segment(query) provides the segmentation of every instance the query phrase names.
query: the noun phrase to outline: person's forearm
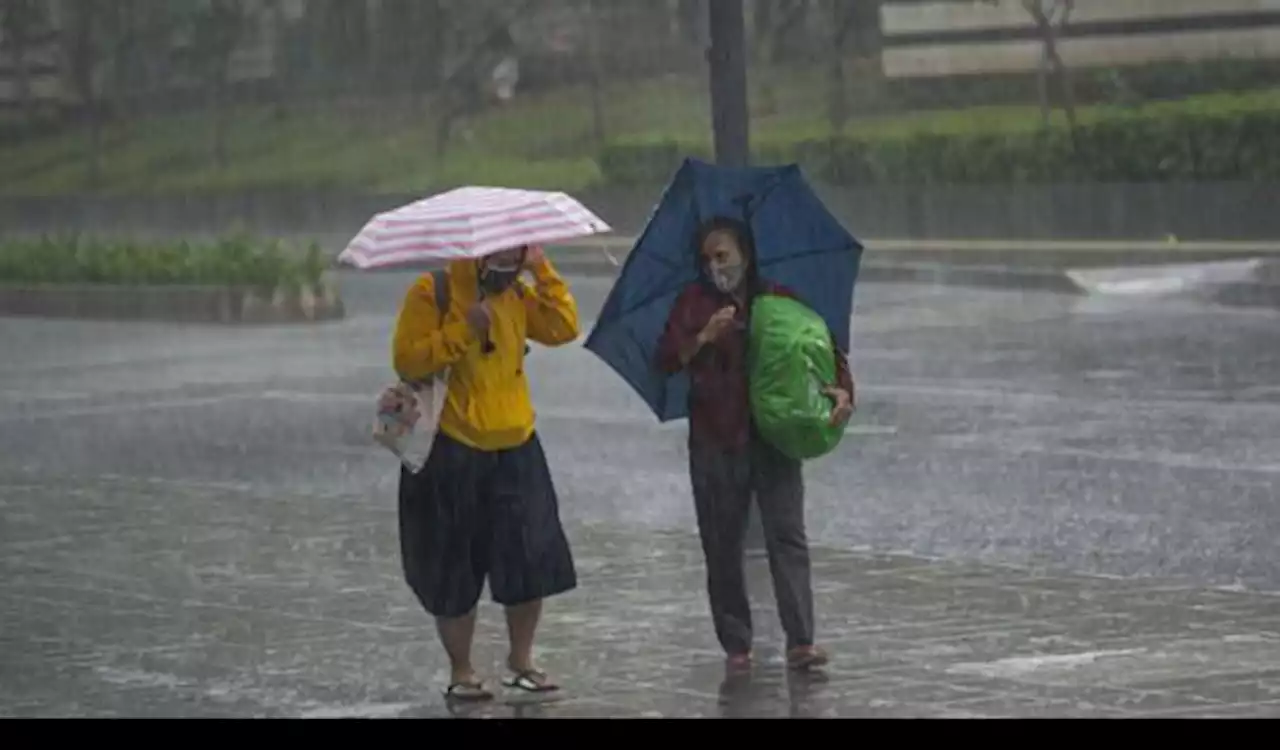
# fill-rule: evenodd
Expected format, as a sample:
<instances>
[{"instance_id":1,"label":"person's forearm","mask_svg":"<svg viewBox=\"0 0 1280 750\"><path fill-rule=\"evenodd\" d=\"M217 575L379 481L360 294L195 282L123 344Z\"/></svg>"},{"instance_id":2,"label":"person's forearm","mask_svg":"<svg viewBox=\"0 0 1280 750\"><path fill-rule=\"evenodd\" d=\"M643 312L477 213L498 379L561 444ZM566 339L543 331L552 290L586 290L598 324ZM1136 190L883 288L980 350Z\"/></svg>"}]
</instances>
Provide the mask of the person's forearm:
<instances>
[{"instance_id":1,"label":"person's forearm","mask_svg":"<svg viewBox=\"0 0 1280 750\"><path fill-rule=\"evenodd\" d=\"M834 334L832 336L831 341L834 352L836 371L836 386L848 393L852 396L855 384L848 355L840 349L835 340Z\"/></svg>"},{"instance_id":2,"label":"person's forearm","mask_svg":"<svg viewBox=\"0 0 1280 750\"><path fill-rule=\"evenodd\" d=\"M679 359L682 367L687 367L697 356L706 345L708 343L703 333L700 333L691 340L683 345L679 352Z\"/></svg>"},{"instance_id":3,"label":"person's forearm","mask_svg":"<svg viewBox=\"0 0 1280 750\"><path fill-rule=\"evenodd\" d=\"M546 346L559 346L576 340L580 334L578 307L567 283L545 259L532 267L536 282L533 293L525 297L528 325L528 334L531 339Z\"/></svg>"}]
</instances>

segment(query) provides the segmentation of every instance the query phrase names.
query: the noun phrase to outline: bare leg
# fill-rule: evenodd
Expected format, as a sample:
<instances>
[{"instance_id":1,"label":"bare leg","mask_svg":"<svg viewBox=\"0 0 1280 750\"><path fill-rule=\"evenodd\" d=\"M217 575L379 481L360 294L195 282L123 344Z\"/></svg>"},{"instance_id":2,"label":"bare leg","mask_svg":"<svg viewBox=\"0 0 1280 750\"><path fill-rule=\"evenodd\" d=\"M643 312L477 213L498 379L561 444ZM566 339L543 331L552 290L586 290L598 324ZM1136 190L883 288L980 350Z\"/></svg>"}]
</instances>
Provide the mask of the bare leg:
<instances>
[{"instance_id":1,"label":"bare leg","mask_svg":"<svg viewBox=\"0 0 1280 750\"><path fill-rule=\"evenodd\" d=\"M508 628L510 647L508 666L525 690L542 691L549 691L557 688L534 666L533 649L537 629L542 612L543 602L541 599L505 609Z\"/></svg>"},{"instance_id":2,"label":"bare leg","mask_svg":"<svg viewBox=\"0 0 1280 750\"><path fill-rule=\"evenodd\" d=\"M470 613L458 618L440 618L436 620L438 633L449 658L451 667L451 684L467 684L475 682L475 672L471 663L471 655L476 623L476 610L473 609Z\"/></svg>"},{"instance_id":3,"label":"bare leg","mask_svg":"<svg viewBox=\"0 0 1280 750\"><path fill-rule=\"evenodd\" d=\"M519 672L534 670L533 655L533 646L542 611L542 600L537 600L505 609L510 643L510 652L508 666L513 670Z\"/></svg>"}]
</instances>

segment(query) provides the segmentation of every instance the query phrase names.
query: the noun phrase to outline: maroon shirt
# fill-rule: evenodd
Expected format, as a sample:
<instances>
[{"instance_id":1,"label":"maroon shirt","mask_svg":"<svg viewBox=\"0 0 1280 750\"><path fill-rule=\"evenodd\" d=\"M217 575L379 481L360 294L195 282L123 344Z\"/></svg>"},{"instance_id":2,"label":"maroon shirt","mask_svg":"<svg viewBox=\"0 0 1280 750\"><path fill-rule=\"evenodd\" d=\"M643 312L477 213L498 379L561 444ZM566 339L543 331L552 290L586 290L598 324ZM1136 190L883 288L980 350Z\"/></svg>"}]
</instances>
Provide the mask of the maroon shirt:
<instances>
[{"instance_id":1,"label":"maroon shirt","mask_svg":"<svg viewBox=\"0 0 1280 750\"><path fill-rule=\"evenodd\" d=\"M690 439L693 443L731 449L747 446L753 432L748 386L747 361L747 310L738 307L735 327L714 342L703 347L687 367L691 383L689 402ZM682 370L679 351L693 343L715 312L733 303L732 298L705 284L691 284L677 299L659 343L657 363L663 373L674 374ZM837 384L852 395L853 382L845 353L836 348ZM761 292L796 299L796 295L784 287L765 281Z\"/></svg>"}]
</instances>

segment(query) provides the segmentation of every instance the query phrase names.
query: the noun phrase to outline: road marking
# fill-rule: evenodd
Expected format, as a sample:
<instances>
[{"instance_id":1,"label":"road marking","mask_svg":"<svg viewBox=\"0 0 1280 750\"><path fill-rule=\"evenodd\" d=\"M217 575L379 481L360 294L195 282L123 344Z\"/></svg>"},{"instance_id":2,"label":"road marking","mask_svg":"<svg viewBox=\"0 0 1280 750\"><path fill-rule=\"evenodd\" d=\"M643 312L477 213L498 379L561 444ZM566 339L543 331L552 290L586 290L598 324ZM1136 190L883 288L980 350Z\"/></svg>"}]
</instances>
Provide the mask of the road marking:
<instances>
[{"instance_id":1,"label":"road marking","mask_svg":"<svg viewBox=\"0 0 1280 750\"><path fill-rule=\"evenodd\" d=\"M859 387L859 394L880 394L944 399L950 401L975 400L1005 403L1075 405L1087 401L1103 411L1119 403L1125 410L1200 411L1206 410L1243 413L1256 416L1261 412L1280 412L1280 403L1220 401L1160 398L1124 399L1100 398L1084 394L1078 395L1010 390L998 387L973 387L934 385L879 385ZM947 382L965 382L959 379Z\"/></svg>"},{"instance_id":2,"label":"road marking","mask_svg":"<svg viewBox=\"0 0 1280 750\"><path fill-rule=\"evenodd\" d=\"M1272 415L1280 411L1280 403L1223 401L1160 398L1128 399L1098 399L1090 396L1011 390L996 385L980 386L911 384L860 385L859 393L863 395L893 396L902 399L940 399L953 402L974 401L1020 404L1076 405L1085 400L1103 410L1112 402L1120 402L1125 410L1156 410L1182 412L1202 412L1206 410L1243 413L1251 416ZM32 422L175 409L199 408L239 401L274 400L301 403L360 403L373 404L377 396L377 388L366 392L341 392L331 393L284 390L248 391L210 396L99 405L65 409L47 409L25 414L0 415L0 423ZM646 412L629 413L604 410L540 408L537 413L555 419L603 420L618 423L652 422L653 417ZM852 434L888 434L896 431L898 427L869 425L852 425ZM116 399L121 393L75 394L100 400ZM57 401L57 396L35 398Z\"/></svg>"},{"instance_id":3,"label":"road marking","mask_svg":"<svg viewBox=\"0 0 1280 750\"><path fill-rule=\"evenodd\" d=\"M974 675L997 679L1013 679L1024 678L1040 671L1056 672L1060 673L1065 670L1072 670L1093 665L1100 660L1132 657L1147 653L1147 649L1130 649L1128 650L1095 651L1071 654L1013 657L990 662L957 664L947 669L947 673L957 675Z\"/></svg>"},{"instance_id":4,"label":"road marking","mask_svg":"<svg viewBox=\"0 0 1280 750\"><path fill-rule=\"evenodd\" d=\"M368 719L393 718L399 717L414 708L413 704L403 703L392 703L390 704L365 704L346 706L326 706L318 708L313 708L302 712L299 718L308 719L340 719L345 718Z\"/></svg>"},{"instance_id":5,"label":"road marking","mask_svg":"<svg viewBox=\"0 0 1280 750\"><path fill-rule=\"evenodd\" d=\"M550 408L534 408L538 419L580 422L613 426L645 426L658 431L675 431L687 429L683 421L660 422L651 414L640 412L629 412L554 407ZM292 391L268 391L261 394L260 398L300 403L351 403L355 402L373 404L374 394L340 393L327 394ZM850 425L845 434L868 436L898 434L899 427L892 425L865 425Z\"/></svg>"},{"instance_id":6,"label":"road marking","mask_svg":"<svg viewBox=\"0 0 1280 750\"><path fill-rule=\"evenodd\" d=\"M1146 464L1170 468L1261 474L1270 475L1280 474L1280 464L1239 464L1182 454L1171 454L1141 455L1063 447L1019 445L999 445L992 442L989 435L980 440L967 441L963 444L953 440L948 447L965 450L987 450L1018 455L1028 455L1054 457L1085 458L1099 461ZM943 437L943 443L949 442Z\"/></svg>"},{"instance_id":7,"label":"road marking","mask_svg":"<svg viewBox=\"0 0 1280 750\"><path fill-rule=\"evenodd\" d=\"M257 398L257 394L246 393L196 398L178 399L97 406L58 410L47 410L37 413L18 415L7 415L0 418L0 423L28 422L69 419L80 417L120 414L167 409L195 408L235 401L251 400Z\"/></svg>"}]
</instances>

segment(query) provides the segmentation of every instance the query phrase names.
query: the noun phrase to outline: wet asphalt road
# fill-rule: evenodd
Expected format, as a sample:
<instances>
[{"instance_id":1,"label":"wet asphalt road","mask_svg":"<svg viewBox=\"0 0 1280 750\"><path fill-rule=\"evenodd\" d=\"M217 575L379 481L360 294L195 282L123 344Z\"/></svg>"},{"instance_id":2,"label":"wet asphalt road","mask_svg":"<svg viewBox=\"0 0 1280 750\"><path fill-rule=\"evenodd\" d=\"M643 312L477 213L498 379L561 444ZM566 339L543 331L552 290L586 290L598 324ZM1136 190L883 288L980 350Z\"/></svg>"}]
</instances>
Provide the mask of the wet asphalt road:
<instances>
[{"instance_id":1,"label":"wet asphalt road","mask_svg":"<svg viewBox=\"0 0 1280 750\"><path fill-rule=\"evenodd\" d=\"M1177 303L1110 303L1051 295L867 284L859 289L854 358L863 405L841 450L808 469L810 536L832 546L1120 576L1158 576L1280 591L1280 516L1276 490L1280 466L1280 339L1275 313L1219 310ZM373 397L387 379L387 344L395 308L410 278L400 273L343 277L350 319L332 325L249 330L4 319L0 332L0 480L10 484L47 476L89 485L103 477L144 478L160 486L237 487L294 498L352 496L389 507L394 501L394 465L366 437ZM681 425L659 425L626 386L579 344L555 351L536 350L529 365L542 429L569 522L602 522L627 527L693 528ZM609 279L585 278L573 281L588 326L607 293Z\"/></svg>"}]
</instances>

